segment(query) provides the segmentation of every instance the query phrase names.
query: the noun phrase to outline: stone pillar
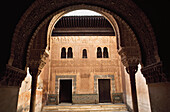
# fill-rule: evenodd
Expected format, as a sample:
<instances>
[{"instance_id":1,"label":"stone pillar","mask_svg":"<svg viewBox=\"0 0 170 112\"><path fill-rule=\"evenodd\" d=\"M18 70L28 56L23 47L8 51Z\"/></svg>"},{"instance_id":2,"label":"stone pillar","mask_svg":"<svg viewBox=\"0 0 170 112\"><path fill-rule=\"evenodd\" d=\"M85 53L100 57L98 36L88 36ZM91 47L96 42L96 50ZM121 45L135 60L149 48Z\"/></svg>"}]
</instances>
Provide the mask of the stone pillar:
<instances>
[{"instance_id":1,"label":"stone pillar","mask_svg":"<svg viewBox=\"0 0 170 112\"><path fill-rule=\"evenodd\" d=\"M36 95L37 81L38 75L36 74L30 74L32 75L32 79L31 90L31 95L30 108L30 112L35 112L36 100Z\"/></svg>"},{"instance_id":2,"label":"stone pillar","mask_svg":"<svg viewBox=\"0 0 170 112\"><path fill-rule=\"evenodd\" d=\"M41 69L39 69L39 64L37 64L37 66L35 61L34 63L29 69L30 73L32 77L31 91L30 106L30 112L35 112L36 100L36 94L37 82L38 76L41 72Z\"/></svg>"},{"instance_id":3,"label":"stone pillar","mask_svg":"<svg viewBox=\"0 0 170 112\"><path fill-rule=\"evenodd\" d=\"M130 77L131 89L132 98L133 108L134 112L138 112L138 102L137 97L136 86L135 75L138 69L137 64L136 66L132 66L126 67L126 70Z\"/></svg>"},{"instance_id":4,"label":"stone pillar","mask_svg":"<svg viewBox=\"0 0 170 112\"><path fill-rule=\"evenodd\" d=\"M24 70L19 69L15 67L8 65L6 65L6 67L0 70L0 106L1 106L0 108L0 112L16 112L17 110L18 97L19 89L21 85L22 82L26 76L26 71Z\"/></svg>"},{"instance_id":5,"label":"stone pillar","mask_svg":"<svg viewBox=\"0 0 170 112\"><path fill-rule=\"evenodd\" d=\"M138 112L138 102L137 97L136 86L135 75L138 69L138 65L140 61L140 55L138 53L139 51L133 47L123 47L117 52L120 54L121 58L121 60L123 64L126 68L126 70L130 77L131 88L132 100L133 108L134 112Z\"/></svg>"},{"instance_id":6,"label":"stone pillar","mask_svg":"<svg viewBox=\"0 0 170 112\"><path fill-rule=\"evenodd\" d=\"M46 58L48 55L45 51L44 54L43 53L40 59L36 59L36 54L34 55L30 55L33 56L30 60L28 65L29 65L30 74L32 75L32 80L31 91L31 95L30 108L30 112L35 112L36 100L36 95L37 81L38 76L41 72L42 68L45 66L46 62L45 63ZM35 54L36 53L42 54L38 52L40 52L40 51L35 50Z\"/></svg>"}]
</instances>

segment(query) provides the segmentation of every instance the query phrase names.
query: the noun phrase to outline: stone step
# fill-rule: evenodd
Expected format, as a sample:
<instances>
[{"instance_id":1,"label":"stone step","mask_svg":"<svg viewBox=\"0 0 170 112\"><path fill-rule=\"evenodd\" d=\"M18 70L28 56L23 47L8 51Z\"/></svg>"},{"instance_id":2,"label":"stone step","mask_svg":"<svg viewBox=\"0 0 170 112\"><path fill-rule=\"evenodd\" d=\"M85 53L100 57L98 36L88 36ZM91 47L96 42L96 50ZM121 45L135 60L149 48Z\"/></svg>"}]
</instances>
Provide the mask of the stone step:
<instances>
[{"instance_id":1,"label":"stone step","mask_svg":"<svg viewBox=\"0 0 170 112\"><path fill-rule=\"evenodd\" d=\"M61 104L59 105L51 105L45 106L44 105L43 110L42 112L128 112L125 104L72 104L74 105L70 104Z\"/></svg>"}]
</instances>

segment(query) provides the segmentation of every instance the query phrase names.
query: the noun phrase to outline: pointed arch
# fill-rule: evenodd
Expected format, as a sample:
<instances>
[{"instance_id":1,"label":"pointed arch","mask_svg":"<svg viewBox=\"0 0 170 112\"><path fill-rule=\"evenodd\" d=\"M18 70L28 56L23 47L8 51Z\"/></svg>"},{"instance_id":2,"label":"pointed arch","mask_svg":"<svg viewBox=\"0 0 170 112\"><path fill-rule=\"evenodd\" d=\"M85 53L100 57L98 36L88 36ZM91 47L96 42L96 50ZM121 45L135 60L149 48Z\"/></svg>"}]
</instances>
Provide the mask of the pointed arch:
<instances>
[{"instance_id":1,"label":"pointed arch","mask_svg":"<svg viewBox=\"0 0 170 112\"><path fill-rule=\"evenodd\" d=\"M64 46L61 51L61 58L66 58L66 48Z\"/></svg>"},{"instance_id":2,"label":"pointed arch","mask_svg":"<svg viewBox=\"0 0 170 112\"><path fill-rule=\"evenodd\" d=\"M73 54L71 46L70 48L69 46L67 54L67 58L73 58Z\"/></svg>"},{"instance_id":3,"label":"pointed arch","mask_svg":"<svg viewBox=\"0 0 170 112\"><path fill-rule=\"evenodd\" d=\"M88 50L84 49L83 50L82 58L87 58L87 51Z\"/></svg>"},{"instance_id":4,"label":"pointed arch","mask_svg":"<svg viewBox=\"0 0 170 112\"><path fill-rule=\"evenodd\" d=\"M108 48L106 47L104 47L103 50L103 58L109 58L108 52Z\"/></svg>"},{"instance_id":5,"label":"pointed arch","mask_svg":"<svg viewBox=\"0 0 170 112\"><path fill-rule=\"evenodd\" d=\"M97 58L102 58L102 51L101 47L98 47L97 50Z\"/></svg>"}]
</instances>

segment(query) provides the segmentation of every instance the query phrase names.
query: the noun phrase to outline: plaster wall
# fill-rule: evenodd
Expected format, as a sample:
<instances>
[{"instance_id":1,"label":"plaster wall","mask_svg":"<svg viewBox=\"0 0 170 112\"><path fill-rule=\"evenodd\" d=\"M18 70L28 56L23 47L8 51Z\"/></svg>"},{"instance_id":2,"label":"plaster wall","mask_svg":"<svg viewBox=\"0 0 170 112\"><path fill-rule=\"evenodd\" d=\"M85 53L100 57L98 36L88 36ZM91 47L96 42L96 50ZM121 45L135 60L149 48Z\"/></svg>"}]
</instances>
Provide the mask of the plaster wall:
<instances>
[{"instance_id":1,"label":"plaster wall","mask_svg":"<svg viewBox=\"0 0 170 112\"><path fill-rule=\"evenodd\" d=\"M59 94L59 80L66 78L64 79L72 78L70 79L74 80L72 77L75 76L75 85L73 85L73 94L87 94L91 94L91 96L95 96L97 98L96 94L98 94L98 79L111 79L111 94L114 93L122 93L121 64L120 58L117 52L116 37L114 36L53 36L52 38L51 36L50 49L50 80L50 89L49 93L54 94ZM101 46L102 52L104 47L107 47L108 51L109 58L97 58L97 48ZM68 52L68 48L71 47L73 52L73 58L61 58L61 51L64 46L66 49L66 53ZM82 58L83 50L84 49L88 50L87 51L87 58ZM81 97L79 96L81 95L77 96L75 97ZM96 79L93 77L97 77Z\"/></svg>"},{"instance_id":2,"label":"plaster wall","mask_svg":"<svg viewBox=\"0 0 170 112\"><path fill-rule=\"evenodd\" d=\"M170 107L169 103L170 99L170 83L166 82L168 83L158 83L150 84L148 85L149 89L149 91L151 102L151 106L152 112L168 112L170 111Z\"/></svg>"},{"instance_id":3,"label":"plaster wall","mask_svg":"<svg viewBox=\"0 0 170 112\"><path fill-rule=\"evenodd\" d=\"M0 90L0 102L1 100L0 105L0 112L16 112L16 110L18 98L19 87L12 87L8 86L10 87L1 87Z\"/></svg>"}]
</instances>

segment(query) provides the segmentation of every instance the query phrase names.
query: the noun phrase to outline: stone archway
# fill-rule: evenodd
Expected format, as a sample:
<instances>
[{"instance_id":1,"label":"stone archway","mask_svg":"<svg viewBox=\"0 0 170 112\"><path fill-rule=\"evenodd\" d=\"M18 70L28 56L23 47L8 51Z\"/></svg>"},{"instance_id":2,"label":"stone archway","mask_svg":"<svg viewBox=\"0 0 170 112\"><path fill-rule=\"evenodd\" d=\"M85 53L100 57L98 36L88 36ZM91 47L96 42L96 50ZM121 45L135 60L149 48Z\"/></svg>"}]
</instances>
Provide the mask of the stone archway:
<instances>
[{"instance_id":1,"label":"stone archway","mask_svg":"<svg viewBox=\"0 0 170 112\"><path fill-rule=\"evenodd\" d=\"M70 6L79 5L99 7L102 9L99 13L110 13L118 24L119 30L120 32L116 34L121 37L117 39L119 43L118 46L118 51L122 58L122 61L127 68L127 70L130 74L134 74L136 70L136 65L140 62L143 66L142 71L148 82L163 82L167 80L165 75L161 69L162 67L159 56L158 55L158 51L155 36L151 25L149 21L143 12L130 0L116 0L114 1L110 0L106 2L105 0L93 0L95 1L88 0L84 1L84 0L69 1L69 0L64 1L62 0L54 1L56 0L36 0L24 14L17 25L14 33L11 48L11 55L6 68L3 79L6 83L1 84L4 85L15 85L19 86L25 76L25 66L31 66L30 70L32 71L33 76L39 74L41 70L45 63L45 59L48 54L48 48L49 44L48 41L40 48L38 52L35 50L38 55L35 59L34 57L29 57L29 53L35 39L39 31L44 29L42 28L47 28L46 24L47 25L56 13L54 12L60 11L65 8ZM16 79L8 80L11 72L17 74L21 79ZM105 14L107 19L114 23L114 19L110 19L109 15ZM127 41L124 39L125 35L130 42L132 39L132 43L126 43ZM152 70L156 75L157 77L152 76ZM113 25L115 29L118 27ZM65 13L64 11L60 16ZM137 50L137 52L132 52Z\"/></svg>"},{"instance_id":2,"label":"stone archway","mask_svg":"<svg viewBox=\"0 0 170 112\"><path fill-rule=\"evenodd\" d=\"M47 25L43 22L39 26L34 33L28 47L27 58L27 65L30 66L32 72L36 71L36 72L31 74L35 74L32 76L36 76L34 79L36 80L37 74L41 71L41 69L44 64L44 58L41 57L41 55L45 56L46 54L44 55L44 51L48 51L50 49L49 40L50 39L52 30L55 24L64 14L74 10L81 9L89 9L97 12L102 14L108 20L112 26L115 32L117 39L117 48L120 55L121 55L123 64L127 67L133 66L137 66L141 59L140 50L139 45L136 39L136 37L131 28L127 25L125 21L115 14L114 13L102 8L95 6L86 5L82 4L84 5L76 5L64 8L56 12L49 16L54 16L50 21L49 26ZM34 47L37 42L35 41L42 41L42 36L39 36L39 32L45 27L43 26L48 26L47 37L47 48L45 44L39 48ZM30 98L32 99L36 99L35 98L35 92L31 94L34 98ZM34 83L33 81L32 85L36 85L36 81ZM45 33L43 37L44 38L46 38ZM44 21L48 21L49 18L46 18L48 19ZM35 107L31 106L31 109ZM32 86L32 88L36 88L34 87ZM35 102L33 101L31 100L31 102ZM36 104L30 103L34 105ZM119 24L120 26L116 25ZM116 17L117 21L115 19ZM34 91L36 90L31 90ZM137 107L137 102L136 105ZM39 56L39 60L38 58Z\"/></svg>"},{"instance_id":3,"label":"stone archway","mask_svg":"<svg viewBox=\"0 0 170 112\"><path fill-rule=\"evenodd\" d=\"M157 51L157 47L155 37L151 26L148 19L147 18L143 12L131 1L122 0L122 1L116 0L118 1L107 1L111 3L109 4L106 2L98 0L96 0L92 2L89 0L85 1L79 0L75 2L73 1L43 1L39 0L41 1L35 1L32 5L25 13L19 22L16 28L13 38L11 50L11 55L9 60L9 64L19 68L22 69L24 68L26 63L25 61L26 57L25 56L26 50L28 46L27 46L33 34L38 31L36 28L41 26L49 21L53 16L52 14L56 11L64 7L71 6L75 4L85 4L90 5L99 6L110 11L111 12L113 12L118 15L125 20L127 24L131 27L135 34L140 46L142 54L142 63L145 67L146 66L152 63L156 63L160 61Z\"/></svg>"}]
</instances>

